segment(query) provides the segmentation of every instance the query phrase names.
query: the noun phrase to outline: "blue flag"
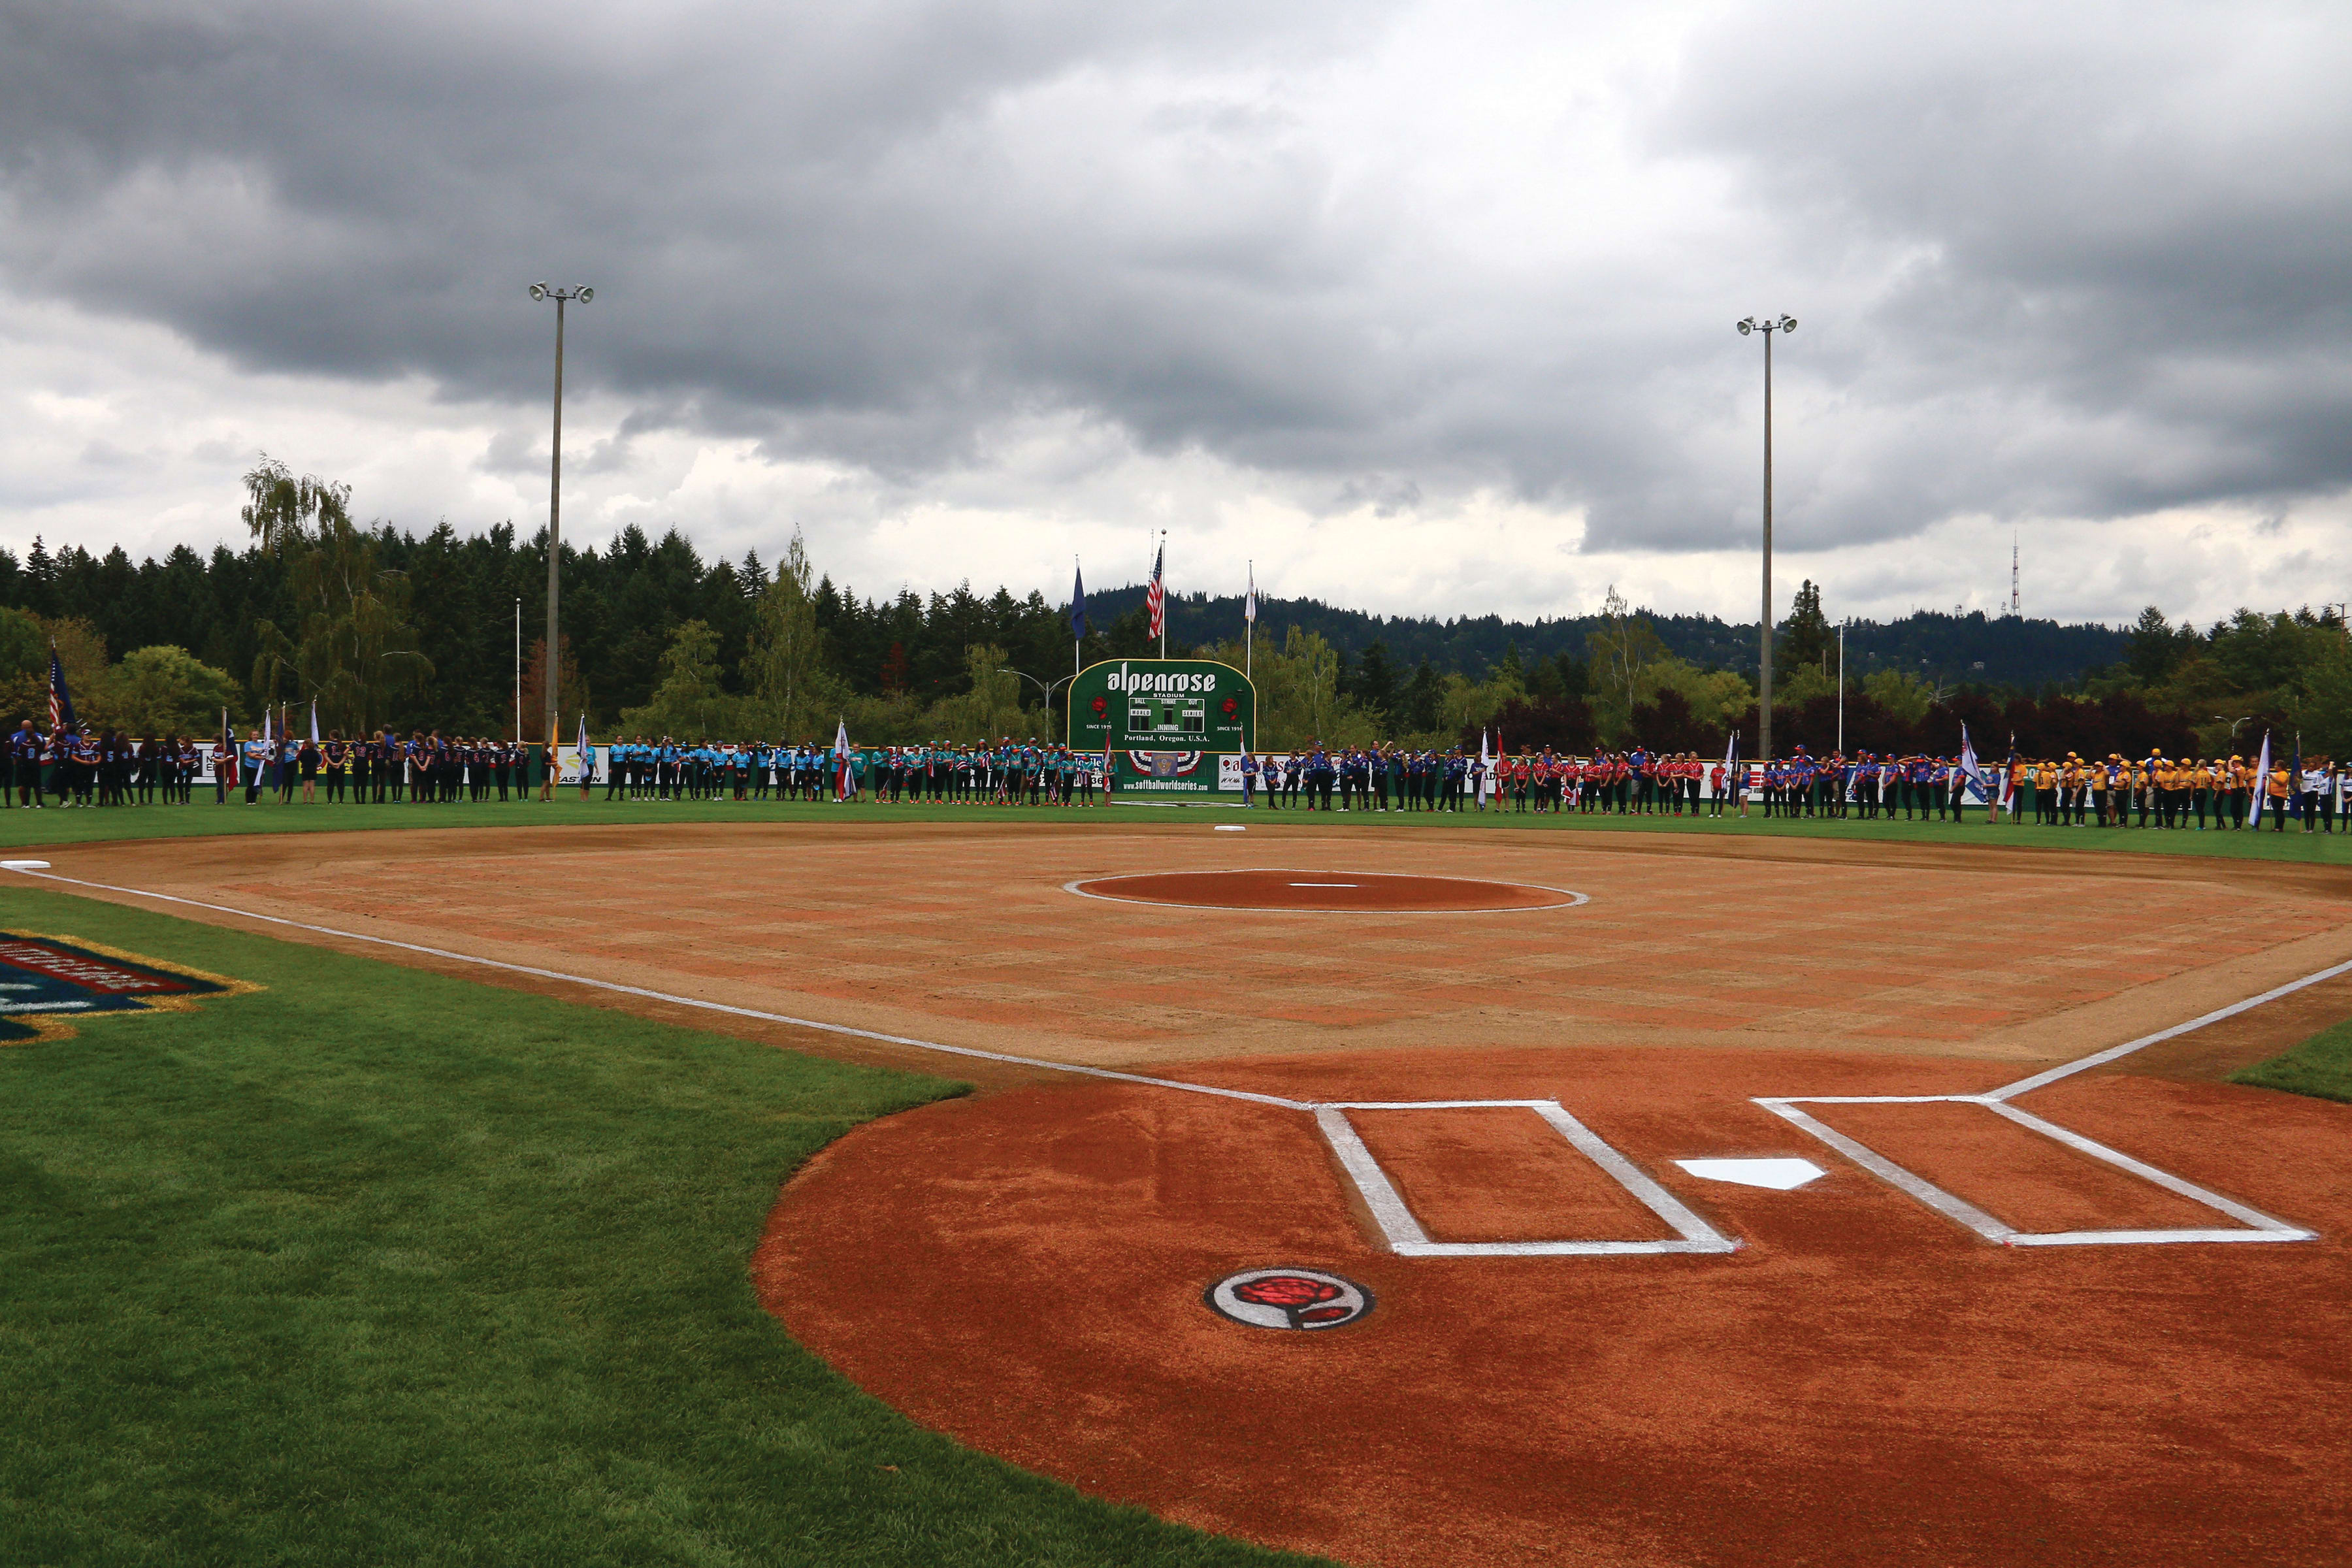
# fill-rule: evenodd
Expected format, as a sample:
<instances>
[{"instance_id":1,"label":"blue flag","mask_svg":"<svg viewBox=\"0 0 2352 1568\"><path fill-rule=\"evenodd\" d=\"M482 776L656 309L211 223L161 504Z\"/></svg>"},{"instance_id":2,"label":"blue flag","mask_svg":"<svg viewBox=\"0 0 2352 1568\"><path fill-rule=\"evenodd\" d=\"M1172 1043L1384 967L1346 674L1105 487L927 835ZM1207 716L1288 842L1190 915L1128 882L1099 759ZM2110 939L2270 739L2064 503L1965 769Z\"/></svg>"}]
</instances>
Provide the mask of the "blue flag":
<instances>
[{"instance_id":1,"label":"blue flag","mask_svg":"<svg viewBox=\"0 0 2352 1568\"><path fill-rule=\"evenodd\" d=\"M1074 641L1082 641L1087 630L1087 614L1083 581L1082 568L1074 567L1074 584L1070 620Z\"/></svg>"}]
</instances>

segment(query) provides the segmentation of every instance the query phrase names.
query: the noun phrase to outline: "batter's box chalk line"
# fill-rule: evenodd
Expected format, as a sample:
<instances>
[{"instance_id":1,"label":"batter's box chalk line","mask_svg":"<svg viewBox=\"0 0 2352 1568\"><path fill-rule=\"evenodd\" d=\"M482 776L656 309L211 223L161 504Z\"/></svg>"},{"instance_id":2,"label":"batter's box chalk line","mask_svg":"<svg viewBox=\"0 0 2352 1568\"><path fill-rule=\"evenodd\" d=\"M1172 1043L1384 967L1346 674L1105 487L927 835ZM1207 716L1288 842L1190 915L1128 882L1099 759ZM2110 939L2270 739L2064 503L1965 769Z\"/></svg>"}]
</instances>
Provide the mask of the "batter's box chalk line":
<instances>
[{"instance_id":1,"label":"batter's box chalk line","mask_svg":"<svg viewBox=\"0 0 2352 1568\"><path fill-rule=\"evenodd\" d=\"M1320 1102L944 1044L727 1004L306 922L170 894L94 882L57 874L38 861L0 861L0 868L31 879L200 910L347 941L689 1008L960 1058L1203 1095L1311 1114L1392 1251L1407 1257L1592 1257L1658 1254L1726 1254L1740 1248L1553 1100L1485 1100ZM2348 961L2168 1028L1979 1095L1759 1097L1752 1100L1899 1190L1997 1244L2031 1247L2311 1240L2317 1236L2015 1108L2010 1100L2352 971ZM1431 1238L1349 1119L1348 1111L1523 1108L1540 1118L1677 1233L1675 1239L1451 1242ZM2239 1222L2238 1227L2028 1233L2007 1225L1797 1108L1807 1104L1973 1104Z\"/></svg>"},{"instance_id":2,"label":"batter's box chalk line","mask_svg":"<svg viewBox=\"0 0 2352 1568\"><path fill-rule=\"evenodd\" d=\"M1789 1121L1886 1183L1994 1243L2021 1247L2305 1241L2317 1238L2317 1233L2276 1218L2018 1109L2009 1101L2068 1078L2189 1033L2352 971L2347 961L2184 1022L1978 1095L1759 1098L1753 1102ZM2015 1228L1799 1109L1802 1105L1950 1103L1974 1105L2241 1223L2239 1226L2025 1232Z\"/></svg>"},{"instance_id":3,"label":"batter's box chalk line","mask_svg":"<svg viewBox=\"0 0 2352 1568\"><path fill-rule=\"evenodd\" d=\"M1313 1108L1316 1121L1394 1253L1410 1257L1582 1257L1686 1253L1718 1254L1735 1251L1742 1244L1721 1234L1555 1100L1479 1100L1319 1103ZM1351 1110L1395 1111L1464 1109L1523 1109L1541 1119L1677 1233L1677 1239L1448 1242L1431 1239L1346 1114Z\"/></svg>"}]
</instances>

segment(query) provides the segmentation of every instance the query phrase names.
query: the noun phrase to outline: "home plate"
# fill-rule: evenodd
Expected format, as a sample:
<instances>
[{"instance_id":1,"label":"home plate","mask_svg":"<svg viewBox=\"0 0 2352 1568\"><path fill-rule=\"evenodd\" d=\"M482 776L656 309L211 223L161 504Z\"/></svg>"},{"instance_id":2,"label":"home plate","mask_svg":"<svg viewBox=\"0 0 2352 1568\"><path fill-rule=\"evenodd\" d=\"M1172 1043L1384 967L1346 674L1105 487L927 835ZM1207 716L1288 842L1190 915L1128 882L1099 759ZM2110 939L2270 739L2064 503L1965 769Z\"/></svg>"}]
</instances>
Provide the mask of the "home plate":
<instances>
[{"instance_id":1,"label":"home plate","mask_svg":"<svg viewBox=\"0 0 2352 1568\"><path fill-rule=\"evenodd\" d=\"M1827 1173L1809 1160L1795 1158L1716 1159L1682 1160L1675 1163L1682 1169L1703 1179L1780 1191L1798 1189Z\"/></svg>"}]
</instances>

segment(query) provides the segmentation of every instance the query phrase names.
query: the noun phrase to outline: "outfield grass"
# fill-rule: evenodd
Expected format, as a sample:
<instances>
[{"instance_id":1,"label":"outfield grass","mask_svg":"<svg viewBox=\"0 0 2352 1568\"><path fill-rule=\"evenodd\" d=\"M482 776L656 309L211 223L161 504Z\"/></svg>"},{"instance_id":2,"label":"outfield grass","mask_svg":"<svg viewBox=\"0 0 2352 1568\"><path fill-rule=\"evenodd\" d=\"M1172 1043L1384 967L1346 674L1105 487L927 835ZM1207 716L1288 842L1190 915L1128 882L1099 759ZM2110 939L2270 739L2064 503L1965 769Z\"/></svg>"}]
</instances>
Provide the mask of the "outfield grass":
<instances>
[{"instance_id":1,"label":"outfield grass","mask_svg":"<svg viewBox=\"0 0 2352 1568\"><path fill-rule=\"evenodd\" d=\"M0 1049L0 1563L100 1564L1219 1564L1301 1563L1095 1501L922 1431L829 1371L757 1306L746 1266L782 1178L813 1152L862 1121L957 1092L947 1081L814 1060L758 1045L43 891L0 888L0 927L76 937L266 985L186 1014L100 1017L76 1038ZM204 816L159 809L87 817Z\"/></svg>"},{"instance_id":2,"label":"outfield grass","mask_svg":"<svg viewBox=\"0 0 2352 1568\"><path fill-rule=\"evenodd\" d=\"M2318 1033L2281 1056L2247 1067L2231 1075L2231 1082L2352 1103L2352 1021L2347 1021Z\"/></svg>"},{"instance_id":3,"label":"outfield grass","mask_svg":"<svg viewBox=\"0 0 2352 1568\"><path fill-rule=\"evenodd\" d=\"M554 802L412 805L217 805L202 794L192 805L0 811L0 846L22 848L117 839L260 832L304 832L388 828L767 821L1024 822L1118 826L1188 818L1225 822L1314 822L1318 827L1444 832L1528 828L1565 833L1654 833L1738 839L1786 837L1936 844L1994 845L2028 851L2059 848L2352 865L2352 828L2335 834L2242 830L2176 831L2043 826L2031 822L1988 826L1975 811L1966 823L1841 819L1641 816L1509 812L1297 814L1221 805L1123 805L1092 809L857 802L848 805L750 801L605 802L600 789L592 800L566 791Z\"/></svg>"}]
</instances>

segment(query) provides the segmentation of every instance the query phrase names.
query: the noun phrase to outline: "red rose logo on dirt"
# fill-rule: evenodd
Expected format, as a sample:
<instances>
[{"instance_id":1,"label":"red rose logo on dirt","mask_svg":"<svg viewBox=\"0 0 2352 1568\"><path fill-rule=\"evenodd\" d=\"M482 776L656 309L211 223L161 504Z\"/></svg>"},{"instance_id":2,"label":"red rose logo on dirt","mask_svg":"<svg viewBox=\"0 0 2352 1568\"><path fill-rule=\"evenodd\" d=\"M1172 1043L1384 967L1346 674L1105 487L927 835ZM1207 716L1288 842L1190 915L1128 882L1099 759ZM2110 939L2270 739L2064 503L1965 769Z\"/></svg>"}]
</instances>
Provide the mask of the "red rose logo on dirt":
<instances>
[{"instance_id":1,"label":"red rose logo on dirt","mask_svg":"<svg viewBox=\"0 0 2352 1568\"><path fill-rule=\"evenodd\" d=\"M1294 1330L1322 1330L1340 1327L1364 1317L1374 1306L1371 1291L1342 1277L1315 1269L1286 1267L1249 1270L1223 1279L1204 1293L1204 1302L1213 1310L1234 1321L1262 1328Z\"/></svg>"}]
</instances>

